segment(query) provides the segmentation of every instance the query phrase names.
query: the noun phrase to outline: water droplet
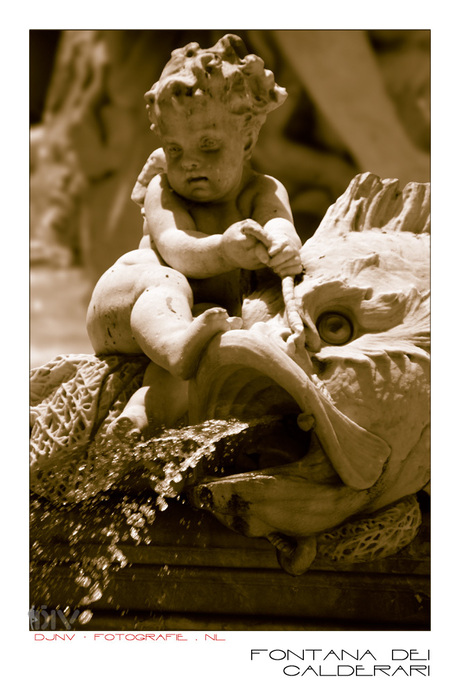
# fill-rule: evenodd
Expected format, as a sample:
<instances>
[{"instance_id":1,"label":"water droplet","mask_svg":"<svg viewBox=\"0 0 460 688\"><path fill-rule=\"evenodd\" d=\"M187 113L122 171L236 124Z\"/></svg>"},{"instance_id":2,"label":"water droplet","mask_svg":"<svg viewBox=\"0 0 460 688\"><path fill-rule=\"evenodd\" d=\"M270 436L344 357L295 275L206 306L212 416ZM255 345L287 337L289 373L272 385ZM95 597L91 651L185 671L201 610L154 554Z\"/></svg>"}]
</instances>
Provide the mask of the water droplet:
<instances>
[{"instance_id":1,"label":"water droplet","mask_svg":"<svg viewBox=\"0 0 460 688\"><path fill-rule=\"evenodd\" d=\"M78 622L84 625L88 623L91 619L93 615L93 612L89 610L84 610L78 617Z\"/></svg>"},{"instance_id":2,"label":"water droplet","mask_svg":"<svg viewBox=\"0 0 460 688\"><path fill-rule=\"evenodd\" d=\"M90 586L92 581L90 580L92 579L87 576L81 575L75 579L75 582L79 585L83 587L88 587Z\"/></svg>"}]
</instances>

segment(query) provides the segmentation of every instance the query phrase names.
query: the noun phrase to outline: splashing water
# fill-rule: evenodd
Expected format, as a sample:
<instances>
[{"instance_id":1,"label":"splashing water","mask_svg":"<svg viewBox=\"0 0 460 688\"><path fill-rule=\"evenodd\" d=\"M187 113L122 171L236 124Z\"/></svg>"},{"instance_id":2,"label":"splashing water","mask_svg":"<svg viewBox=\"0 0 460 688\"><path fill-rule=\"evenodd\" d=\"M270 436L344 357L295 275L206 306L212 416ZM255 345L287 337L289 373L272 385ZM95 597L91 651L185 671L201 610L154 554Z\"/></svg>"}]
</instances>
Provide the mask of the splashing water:
<instances>
[{"instance_id":1,"label":"splashing water","mask_svg":"<svg viewBox=\"0 0 460 688\"><path fill-rule=\"evenodd\" d=\"M44 497L34 496L31 502L31 532L33 539L31 547L32 605L52 604L49 583L59 576L63 566L73 574L69 595L75 600L75 589L80 590L76 608L89 607L102 598L110 583L114 573L130 565L123 551L123 544L147 545L151 543L150 528L158 512L167 509L169 500L183 500L181 494L186 487L197 482L207 474L222 475L234 465L242 445L250 443L257 435L257 431L268 427L276 420L272 416L248 421L225 420L211 420L198 425L163 431L161 435L142 442L113 445L112 439L105 447L105 453L102 462L91 461L91 472L84 463L74 466L80 477L87 476L86 484L80 478L78 490L73 494L77 506L64 497L61 504L52 503ZM77 619L82 624L90 622L92 612L86 608ZM118 490L126 488L124 493L113 490L118 480ZM113 462L107 471L108 461ZM98 475L98 464L102 469ZM140 490L133 494L133 488ZM41 599L33 599L35 594Z\"/></svg>"}]
</instances>

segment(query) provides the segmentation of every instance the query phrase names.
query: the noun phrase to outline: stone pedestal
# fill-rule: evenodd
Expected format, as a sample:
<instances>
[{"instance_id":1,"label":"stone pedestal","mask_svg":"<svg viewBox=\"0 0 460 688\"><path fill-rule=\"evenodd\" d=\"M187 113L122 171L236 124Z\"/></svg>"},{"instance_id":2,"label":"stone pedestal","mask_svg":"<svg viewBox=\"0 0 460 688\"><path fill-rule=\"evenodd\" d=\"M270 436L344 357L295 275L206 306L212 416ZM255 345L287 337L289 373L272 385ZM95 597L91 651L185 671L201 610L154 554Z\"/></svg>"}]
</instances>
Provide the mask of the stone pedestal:
<instances>
[{"instance_id":1,"label":"stone pedestal","mask_svg":"<svg viewBox=\"0 0 460 688\"><path fill-rule=\"evenodd\" d=\"M170 503L166 511L157 513L152 523L139 528L142 498L133 497L129 508L123 507L123 517L113 520L123 497L112 495L98 505L59 510L42 501L34 504L31 539L34 555L30 602L35 608L92 610L92 617L88 624L72 623L73 630L247 630L429 630L429 530L427 513L417 537L410 545L396 555L382 560L334 568L330 561L316 559L310 570L298 577L287 575L278 565L274 548L266 540L245 538L224 528L210 515L176 502ZM82 599L91 589L91 568L99 565L100 591L92 603L82 605ZM78 561L92 562L78 572ZM138 510L134 514L132 502Z\"/></svg>"}]
</instances>

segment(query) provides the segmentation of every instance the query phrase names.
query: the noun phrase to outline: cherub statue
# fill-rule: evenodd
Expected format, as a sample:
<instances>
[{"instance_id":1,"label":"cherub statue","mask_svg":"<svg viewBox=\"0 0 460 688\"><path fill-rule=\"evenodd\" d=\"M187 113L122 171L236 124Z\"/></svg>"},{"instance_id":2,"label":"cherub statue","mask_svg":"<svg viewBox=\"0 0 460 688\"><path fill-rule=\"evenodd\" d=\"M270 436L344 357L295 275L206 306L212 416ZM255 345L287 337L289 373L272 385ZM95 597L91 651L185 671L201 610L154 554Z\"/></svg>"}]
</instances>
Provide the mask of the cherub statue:
<instances>
[{"instance_id":1,"label":"cherub statue","mask_svg":"<svg viewBox=\"0 0 460 688\"><path fill-rule=\"evenodd\" d=\"M145 353L151 362L146 371L142 388L134 394L112 428L119 436L140 435L151 425L168 424L168 417L177 417L184 399L184 382L193 376L202 351L217 333L241 327L241 270L255 270L268 267L281 277L294 276L302 271L300 255L301 242L294 227L287 192L279 181L251 169L250 159L261 127L268 113L283 104L287 92L275 83L273 73L265 69L262 59L247 52L241 38L227 34L211 48L202 50L196 42L174 51L158 81L145 95L151 127L160 138L163 147L151 155L134 189L133 197L142 207L144 234L138 249L123 255L100 279L94 290L87 317L88 332L96 354ZM152 385L163 390L163 399L154 401L147 396Z\"/></svg>"}]
</instances>

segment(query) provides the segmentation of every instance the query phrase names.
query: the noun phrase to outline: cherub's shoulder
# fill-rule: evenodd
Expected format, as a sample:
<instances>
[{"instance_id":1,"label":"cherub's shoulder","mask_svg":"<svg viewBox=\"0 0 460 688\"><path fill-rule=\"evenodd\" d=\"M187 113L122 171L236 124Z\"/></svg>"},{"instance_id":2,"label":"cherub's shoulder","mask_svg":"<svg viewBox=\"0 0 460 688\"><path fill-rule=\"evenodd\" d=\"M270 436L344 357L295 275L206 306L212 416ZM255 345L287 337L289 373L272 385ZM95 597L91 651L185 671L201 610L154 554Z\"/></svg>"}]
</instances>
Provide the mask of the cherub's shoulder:
<instances>
[{"instance_id":1,"label":"cherub's shoulder","mask_svg":"<svg viewBox=\"0 0 460 688\"><path fill-rule=\"evenodd\" d=\"M143 207L148 186L155 177L166 172L166 162L164 152L162 148L159 148L151 153L138 177L134 188L132 192L131 199L141 207Z\"/></svg>"},{"instance_id":2,"label":"cherub's shoulder","mask_svg":"<svg viewBox=\"0 0 460 688\"><path fill-rule=\"evenodd\" d=\"M285 188L281 182L276 178L266 174L255 172L251 183L256 193L276 193L277 191L286 192Z\"/></svg>"},{"instance_id":3,"label":"cherub's shoulder","mask_svg":"<svg viewBox=\"0 0 460 688\"><path fill-rule=\"evenodd\" d=\"M187 205L184 200L177 194L173 190L169 183L168 177L165 173L161 173L154 176L148 185L145 197L145 211L148 213L161 208L172 211L179 210L187 210Z\"/></svg>"},{"instance_id":4,"label":"cherub's shoulder","mask_svg":"<svg viewBox=\"0 0 460 688\"><path fill-rule=\"evenodd\" d=\"M165 189L168 191L168 186L167 179L166 175L164 173L155 175L147 184L144 200L145 204L147 204L149 200L155 199L159 199Z\"/></svg>"},{"instance_id":5,"label":"cherub's shoulder","mask_svg":"<svg viewBox=\"0 0 460 688\"><path fill-rule=\"evenodd\" d=\"M288 204L289 200L287 191L281 182L276 178L266 174L256 173L252 181L252 196L255 203L263 202L270 199L277 199L283 203Z\"/></svg>"},{"instance_id":6,"label":"cherub's shoulder","mask_svg":"<svg viewBox=\"0 0 460 688\"><path fill-rule=\"evenodd\" d=\"M148 190L161 190L172 191L166 173L159 173L152 178L149 182L147 186Z\"/></svg>"}]
</instances>

